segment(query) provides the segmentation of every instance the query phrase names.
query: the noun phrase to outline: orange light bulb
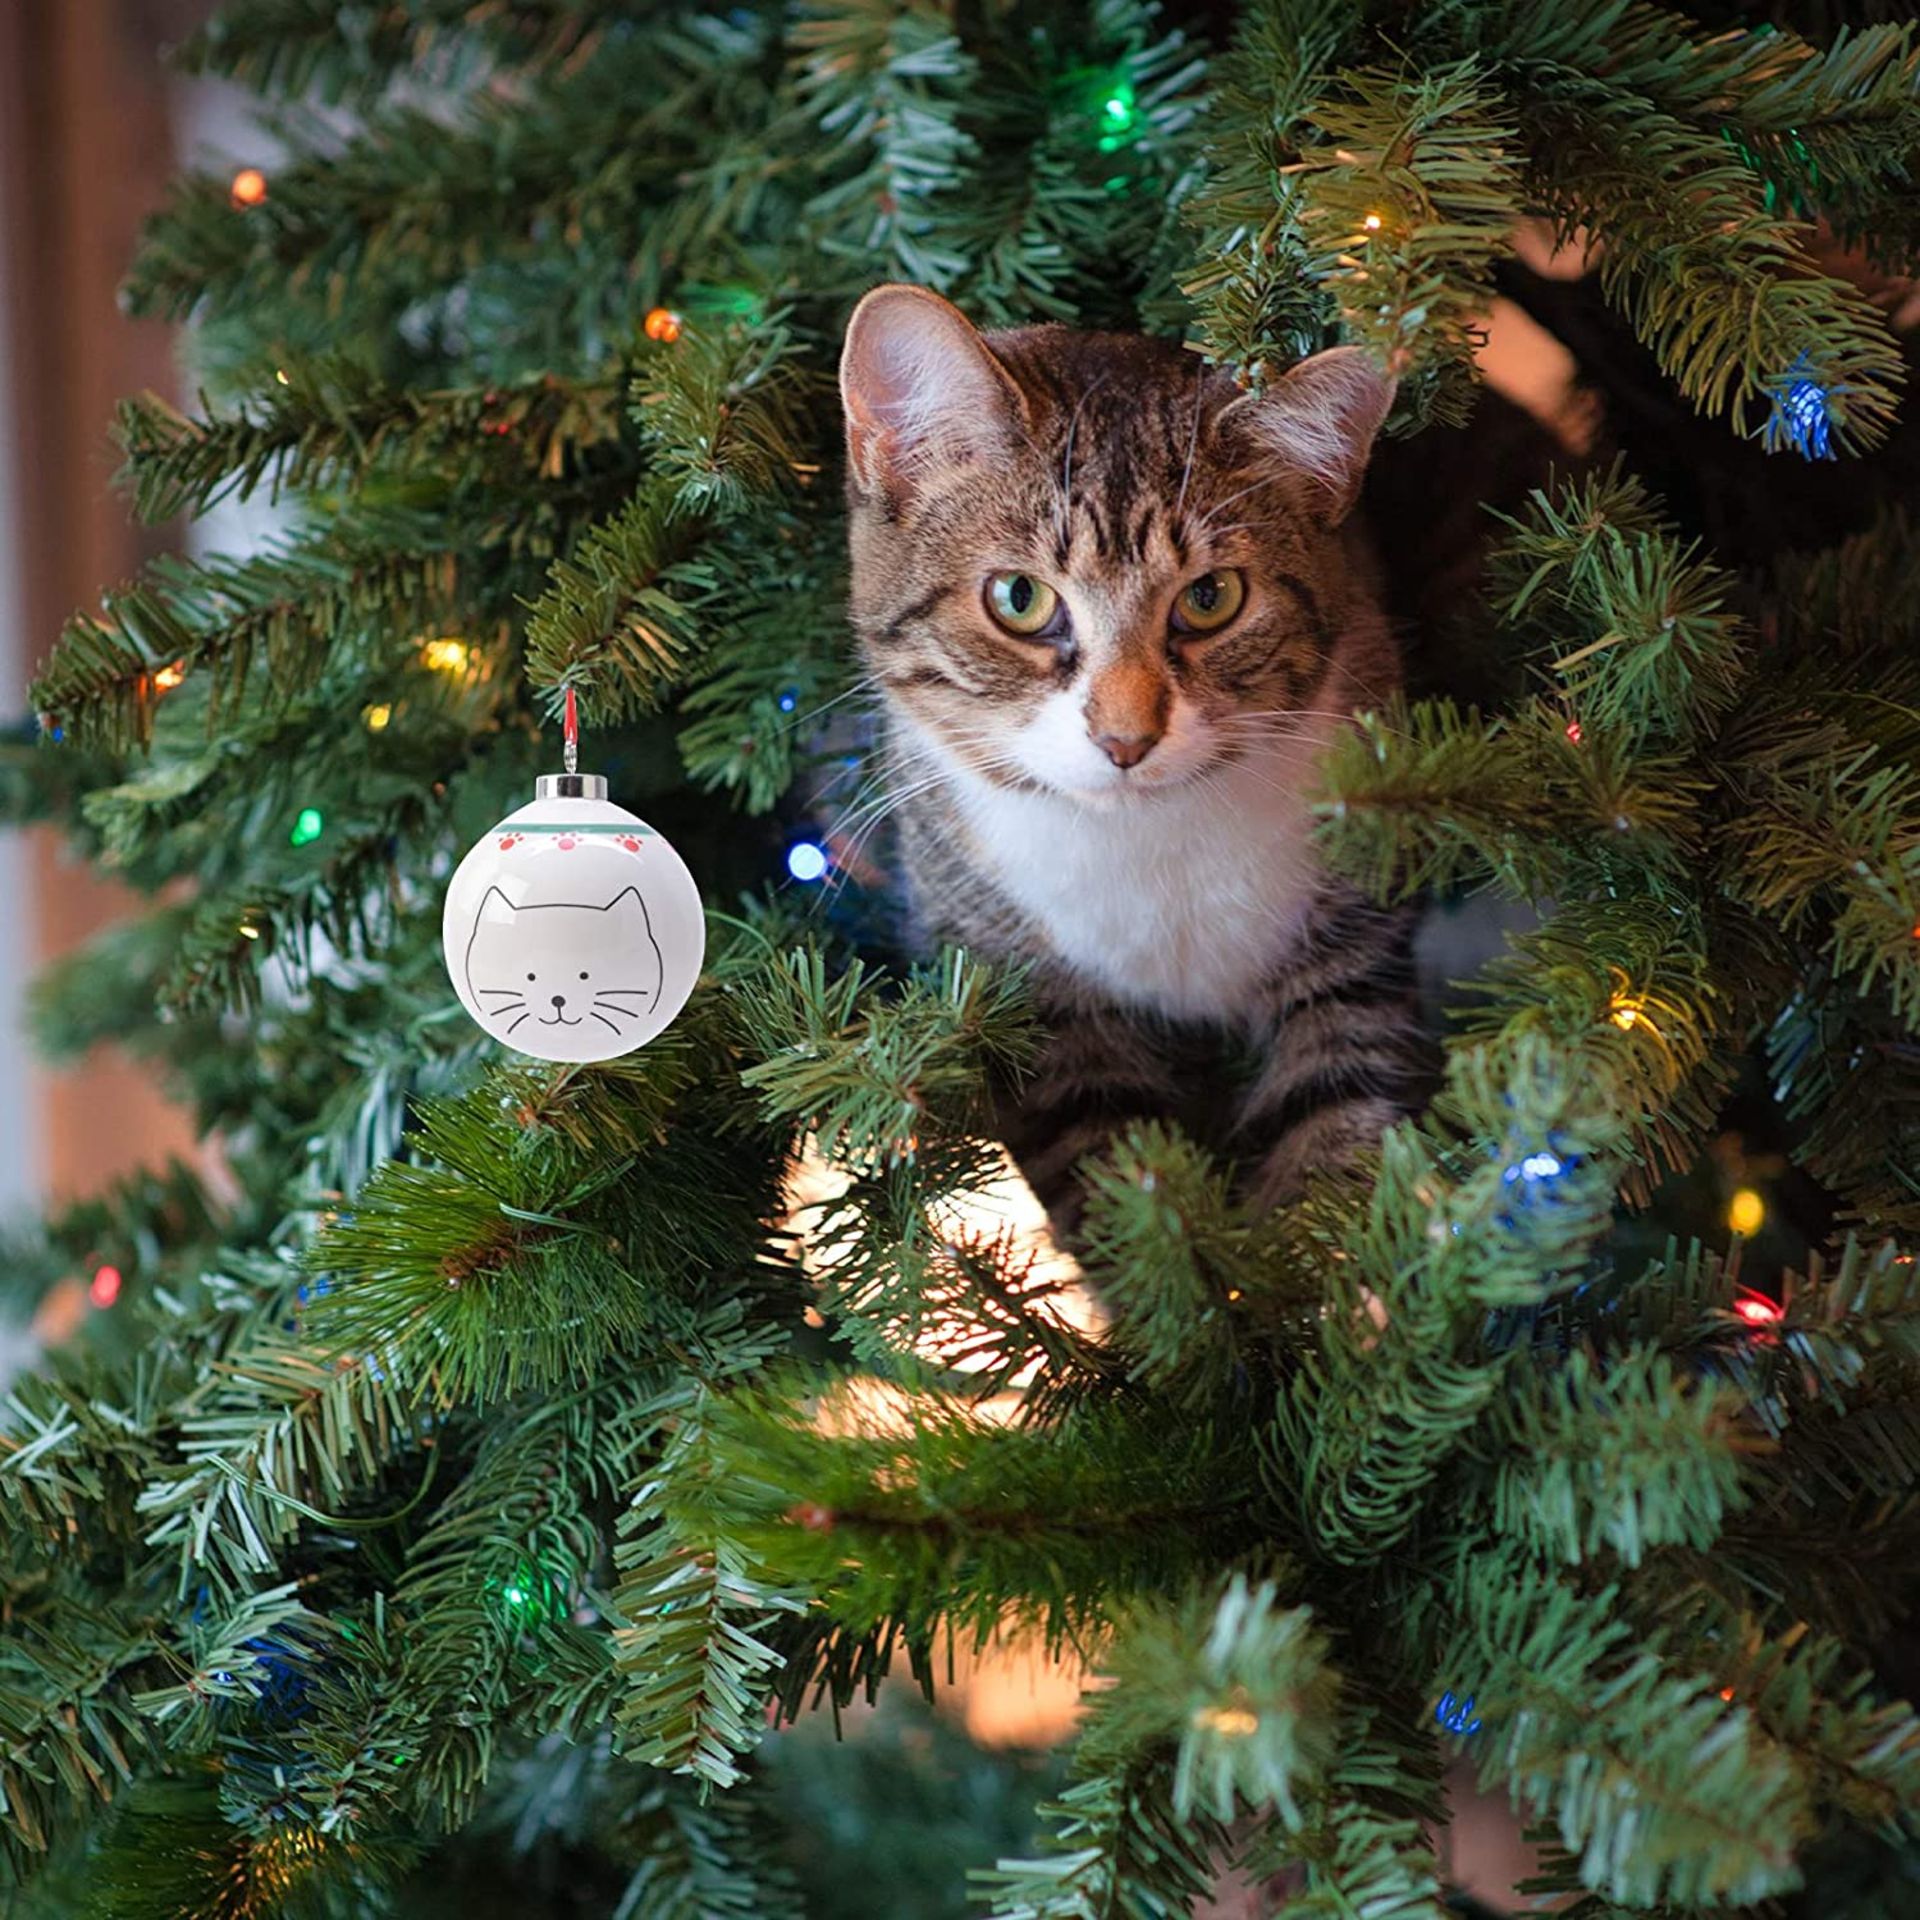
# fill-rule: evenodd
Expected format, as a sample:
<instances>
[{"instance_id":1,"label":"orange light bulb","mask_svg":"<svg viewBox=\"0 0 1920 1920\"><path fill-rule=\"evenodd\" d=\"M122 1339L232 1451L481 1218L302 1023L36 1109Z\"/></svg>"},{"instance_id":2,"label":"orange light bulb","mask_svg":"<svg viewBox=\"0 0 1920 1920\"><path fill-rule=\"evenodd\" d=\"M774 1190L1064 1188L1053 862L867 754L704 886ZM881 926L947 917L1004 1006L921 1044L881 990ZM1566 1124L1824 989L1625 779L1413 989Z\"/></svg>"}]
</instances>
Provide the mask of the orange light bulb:
<instances>
[{"instance_id":1,"label":"orange light bulb","mask_svg":"<svg viewBox=\"0 0 1920 1920\"><path fill-rule=\"evenodd\" d=\"M235 208L250 208L260 205L268 196L268 185L266 177L260 169L246 166L235 174L230 185L230 199Z\"/></svg>"}]
</instances>

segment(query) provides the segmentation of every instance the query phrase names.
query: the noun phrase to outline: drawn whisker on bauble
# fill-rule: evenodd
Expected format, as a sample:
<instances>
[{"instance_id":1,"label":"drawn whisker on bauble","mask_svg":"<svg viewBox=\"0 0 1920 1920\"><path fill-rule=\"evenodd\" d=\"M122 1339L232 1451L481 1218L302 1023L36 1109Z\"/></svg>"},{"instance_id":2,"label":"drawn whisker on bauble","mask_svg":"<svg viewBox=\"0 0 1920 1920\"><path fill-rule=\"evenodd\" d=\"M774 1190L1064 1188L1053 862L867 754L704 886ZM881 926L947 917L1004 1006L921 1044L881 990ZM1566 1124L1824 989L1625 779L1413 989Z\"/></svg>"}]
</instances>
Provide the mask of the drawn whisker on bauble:
<instances>
[{"instance_id":1,"label":"drawn whisker on bauble","mask_svg":"<svg viewBox=\"0 0 1920 1920\"><path fill-rule=\"evenodd\" d=\"M597 1015L608 1012L638 1020L641 1016L639 1010L628 1008L614 1001L605 1001L596 998L592 1011Z\"/></svg>"},{"instance_id":2,"label":"drawn whisker on bauble","mask_svg":"<svg viewBox=\"0 0 1920 1920\"><path fill-rule=\"evenodd\" d=\"M611 1020L606 1019L604 1015L598 1011L590 1010L590 1017L598 1021L612 1032L618 1035L620 1031Z\"/></svg>"},{"instance_id":3,"label":"drawn whisker on bauble","mask_svg":"<svg viewBox=\"0 0 1920 1920\"><path fill-rule=\"evenodd\" d=\"M532 1016L532 1009L527 1009L521 1013L510 1025L507 1030L509 1037L522 1024Z\"/></svg>"},{"instance_id":4,"label":"drawn whisker on bauble","mask_svg":"<svg viewBox=\"0 0 1920 1920\"><path fill-rule=\"evenodd\" d=\"M651 996L657 993L657 987L641 988L607 988L603 987L594 990L595 998L605 995L628 996L626 995Z\"/></svg>"},{"instance_id":5,"label":"drawn whisker on bauble","mask_svg":"<svg viewBox=\"0 0 1920 1920\"><path fill-rule=\"evenodd\" d=\"M494 995L507 995L517 998L524 998L524 991L517 987L503 987L497 988L484 986L473 989L479 993Z\"/></svg>"}]
</instances>

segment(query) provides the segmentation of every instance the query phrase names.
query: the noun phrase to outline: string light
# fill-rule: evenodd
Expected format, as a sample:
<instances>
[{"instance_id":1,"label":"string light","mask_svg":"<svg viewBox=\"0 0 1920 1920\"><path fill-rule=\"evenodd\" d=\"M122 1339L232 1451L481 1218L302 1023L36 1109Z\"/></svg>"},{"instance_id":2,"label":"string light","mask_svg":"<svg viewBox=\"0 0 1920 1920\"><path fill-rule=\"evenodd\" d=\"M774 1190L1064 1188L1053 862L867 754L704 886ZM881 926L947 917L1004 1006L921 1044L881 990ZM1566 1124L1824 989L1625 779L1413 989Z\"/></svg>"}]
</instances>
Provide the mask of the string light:
<instances>
[{"instance_id":1,"label":"string light","mask_svg":"<svg viewBox=\"0 0 1920 1920\"><path fill-rule=\"evenodd\" d=\"M1772 388L1772 411L1763 437L1769 451L1785 444L1809 460L1833 458L1830 391L1812 375L1810 358L1804 352Z\"/></svg>"},{"instance_id":2,"label":"string light","mask_svg":"<svg viewBox=\"0 0 1920 1920\"><path fill-rule=\"evenodd\" d=\"M296 848L310 844L321 836L324 828L324 820L320 810L307 806L300 811L289 835L290 844Z\"/></svg>"},{"instance_id":3,"label":"string light","mask_svg":"<svg viewBox=\"0 0 1920 1920\"><path fill-rule=\"evenodd\" d=\"M1102 102L1100 112L1101 137L1099 143L1102 151L1112 151L1126 142L1136 124L1136 96L1131 82L1123 76L1109 89Z\"/></svg>"},{"instance_id":4,"label":"string light","mask_svg":"<svg viewBox=\"0 0 1920 1920\"><path fill-rule=\"evenodd\" d=\"M465 673L471 659L471 650L465 641L452 637L443 637L427 641L421 649L423 662L432 670L450 674Z\"/></svg>"},{"instance_id":5,"label":"string light","mask_svg":"<svg viewBox=\"0 0 1920 1920\"><path fill-rule=\"evenodd\" d=\"M792 713L798 705L798 695L797 690L791 688L784 691L779 695L777 703L780 711L784 713Z\"/></svg>"},{"instance_id":6,"label":"string light","mask_svg":"<svg viewBox=\"0 0 1920 1920\"><path fill-rule=\"evenodd\" d=\"M1780 1304L1751 1289L1741 1288L1736 1296L1733 1310L1747 1325L1758 1327L1775 1325L1783 1319L1784 1311Z\"/></svg>"},{"instance_id":7,"label":"string light","mask_svg":"<svg viewBox=\"0 0 1920 1920\"><path fill-rule=\"evenodd\" d=\"M1565 1171L1566 1163L1552 1151L1542 1151L1527 1155L1504 1170L1503 1181L1510 1185L1524 1178L1528 1183L1556 1178Z\"/></svg>"},{"instance_id":8,"label":"string light","mask_svg":"<svg viewBox=\"0 0 1920 1920\"><path fill-rule=\"evenodd\" d=\"M235 208L250 208L262 204L268 196L268 184L265 174L257 167L245 167L236 172L230 184L230 199Z\"/></svg>"},{"instance_id":9,"label":"string light","mask_svg":"<svg viewBox=\"0 0 1920 1920\"><path fill-rule=\"evenodd\" d=\"M1735 1233L1749 1237L1760 1229L1766 1219L1766 1207L1763 1197L1753 1188L1741 1188L1734 1193L1729 1204L1727 1218L1728 1225Z\"/></svg>"},{"instance_id":10,"label":"string light","mask_svg":"<svg viewBox=\"0 0 1920 1920\"><path fill-rule=\"evenodd\" d=\"M646 335L649 339L662 344L672 344L680 337L682 326L680 316L667 307L655 307L646 314L643 324Z\"/></svg>"},{"instance_id":11,"label":"string light","mask_svg":"<svg viewBox=\"0 0 1920 1920\"><path fill-rule=\"evenodd\" d=\"M816 842L809 840L798 840L789 847L786 857L788 871L792 878L803 883L812 883L821 880L828 871L830 861L825 849Z\"/></svg>"},{"instance_id":12,"label":"string light","mask_svg":"<svg viewBox=\"0 0 1920 1920\"><path fill-rule=\"evenodd\" d=\"M1260 1724L1258 1715L1243 1707L1210 1708L1198 1710L1193 1717L1194 1726L1227 1738L1246 1738L1257 1732Z\"/></svg>"},{"instance_id":13,"label":"string light","mask_svg":"<svg viewBox=\"0 0 1920 1920\"><path fill-rule=\"evenodd\" d=\"M390 703L376 703L365 708L362 716L364 723L369 731L377 733L386 729L392 719L393 709Z\"/></svg>"},{"instance_id":14,"label":"string light","mask_svg":"<svg viewBox=\"0 0 1920 1920\"><path fill-rule=\"evenodd\" d=\"M261 937L260 930L249 922L243 922L238 926L238 932L241 937L256 941Z\"/></svg>"},{"instance_id":15,"label":"string light","mask_svg":"<svg viewBox=\"0 0 1920 1920\"><path fill-rule=\"evenodd\" d=\"M1368 232L1378 232L1384 224L1382 216L1376 212L1370 212L1363 217L1362 225Z\"/></svg>"},{"instance_id":16,"label":"string light","mask_svg":"<svg viewBox=\"0 0 1920 1920\"><path fill-rule=\"evenodd\" d=\"M1577 746L1581 744L1583 739L1583 729L1580 722L1576 719L1568 723L1565 729L1565 736L1573 744Z\"/></svg>"},{"instance_id":17,"label":"string light","mask_svg":"<svg viewBox=\"0 0 1920 1920\"><path fill-rule=\"evenodd\" d=\"M1610 968L1613 983L1609 1004L1608 1018L1615 1027L1623 1031L1629 1031L1642 1024L1645 1017L1646 996L1632 992L1630 979L1623 969Z\"/></svg>"},{"instance_id":18,"label":"string light","mask_svg":"<svg viewBox=\"0 0 1920 1920\"><path fill-rule=\"evenodd\" d=\"M276 368L274 377L277 383L286 386L290 385L290 378L285 368Z\"/></svg>"},{"instance_id":19,"label":"string light","mask_svg":"<svg viewBox=\"0 0 1920 1920\"><path fill-rule=\"evenodd\" d=\"M121 1291L124 1278L118 1268L110 1264L104 1264L95 1270L88 1289L90 1300L96 1308L109 1308L115 1303Z\"/></svg>"},{"instance_id":20,"label":"string light","mask_svg":"<svg viewBox=\"0 0 1920 1920\"><path fill-rule=\"evenodd\" d=\"M187 675L187 668L184 660L177 660L156 670L152 676L155 689L160 692L170 692L182 684Z\"/></svg>"},{"instance_id":21,"label":"string light","mask_svg":"<svg viewBox=\"0 0 1920 1920\"><path fill-rule=\"evenodd\" d=\"M1459 1700L1451 1691L1442 1694L1435 1710L1435 1722L1444 1729L1464 1738L1480 1730L1483 1724L1482 1720L1474 1716L1475 1696L1470 1694Z\"/></svg>"}]
</instances>

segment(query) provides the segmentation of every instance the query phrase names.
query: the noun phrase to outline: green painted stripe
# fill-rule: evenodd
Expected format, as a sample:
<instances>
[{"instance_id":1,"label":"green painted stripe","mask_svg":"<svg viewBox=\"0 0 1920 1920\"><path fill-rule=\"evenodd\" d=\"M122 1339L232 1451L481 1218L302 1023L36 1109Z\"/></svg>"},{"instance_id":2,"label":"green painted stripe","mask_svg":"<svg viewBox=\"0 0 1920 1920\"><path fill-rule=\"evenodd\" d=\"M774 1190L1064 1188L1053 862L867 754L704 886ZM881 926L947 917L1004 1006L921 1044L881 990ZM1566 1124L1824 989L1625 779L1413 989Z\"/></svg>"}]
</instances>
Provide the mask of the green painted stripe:
<instances>
[{"instance_id":1,"label":"green painted stripe","mask_svg":"<svg viewBox=\"0 0 1920 1920\"><path fill-rule=\"evenodd\" d=\"M597 835L639 837L660 837L655 830L640 824L583 824L579 825L537 824L510 825L503 823L497 832L526 835L579 836Z\"/></svg>"}]
</instances>

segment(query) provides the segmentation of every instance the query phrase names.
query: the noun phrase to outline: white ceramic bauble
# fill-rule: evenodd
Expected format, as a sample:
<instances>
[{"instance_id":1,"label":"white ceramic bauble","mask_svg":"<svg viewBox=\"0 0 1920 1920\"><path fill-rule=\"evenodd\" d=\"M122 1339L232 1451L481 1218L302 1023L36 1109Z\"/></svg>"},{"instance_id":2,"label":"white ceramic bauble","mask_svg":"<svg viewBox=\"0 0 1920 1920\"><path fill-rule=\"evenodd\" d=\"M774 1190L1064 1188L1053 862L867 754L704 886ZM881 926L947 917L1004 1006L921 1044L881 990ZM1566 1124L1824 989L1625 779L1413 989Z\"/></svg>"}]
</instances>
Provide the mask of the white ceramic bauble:
<instances>
[{"instance_id":1,"label":"white ceramic bauble","mask_svg":"<svg viewBox=\"0 0 1920 1920\"><path fill-rule=\"evenodd\" d=\"M448 885L443 914L443 951L449 974L465 1009L488 1034L518 1052L553 1061L592 1062L626 1054L656 1037L681 1010L698 979L704 953L704 915L696 883L676 851L653 828L607 800L600 775L542 776L535 800L503 820L468 852Z\"/></svg>"}]
</instances>

